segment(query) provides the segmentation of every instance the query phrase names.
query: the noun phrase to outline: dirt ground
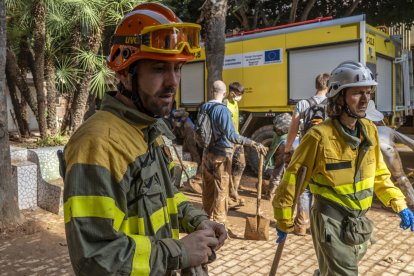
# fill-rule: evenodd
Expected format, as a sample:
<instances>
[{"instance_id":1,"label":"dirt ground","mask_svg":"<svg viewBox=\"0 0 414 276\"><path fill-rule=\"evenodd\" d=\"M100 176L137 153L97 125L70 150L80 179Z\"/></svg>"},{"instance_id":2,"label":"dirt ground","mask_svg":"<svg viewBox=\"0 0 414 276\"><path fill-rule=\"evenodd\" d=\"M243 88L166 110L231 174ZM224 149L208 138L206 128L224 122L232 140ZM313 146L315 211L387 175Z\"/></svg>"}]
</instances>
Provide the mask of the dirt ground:
<instances>
[{"instance_id":1,"label":"dirt ground","mask_svg":"<svg viewBox=\"0 0 414 276\"><path fill-rule=\"evenodd\" d=\"M14 232L0 233L0 276L13 275L74 275L72 270L68 253L64 230L63 217L55 215L41 209L34 209L21 212L28 222ZM243 176L240 194L246 201L246 205L237 210L233 210L229 211L228 222L229 229L236 229L236 238L243 239L243 234L241 229L244 229L246 216L254 215L256 208L256 188L257 178L247 174ZM407 172L413 182L414 160L414 153L408 150L402 149L401 154ZM268 200L262 200L262 214L269 219L273 217L271 205ZM194 204L201 207L201 195L185 192L186 194Z\"/></svg>"},{"instance_id":2,"label":"dirt ground","mask_svg":"<svg viewBox=\"0 0 414 276\"><path fill-rule=\"evenodd\" d=\"M63 217L50 213L39 208L31 210L25 210L21 213L26 219L26 223L14 231L0 234L0 276L11 275L73 275L68 253L65 235ZM246 205L235 211L229 211L229 225L230 229L240 229L245 227L245 217L249 214L253 215L256 209L256 199L255 186L258 178L248 176L244 176L242 182L242 189L240 193L246 201ZM195 205L201 207L201 195L187 192L184 192ZM263 214L267 217L271 217L271 206L268 200L262 200L262 206Z\"/></svg>"}]
</instances>

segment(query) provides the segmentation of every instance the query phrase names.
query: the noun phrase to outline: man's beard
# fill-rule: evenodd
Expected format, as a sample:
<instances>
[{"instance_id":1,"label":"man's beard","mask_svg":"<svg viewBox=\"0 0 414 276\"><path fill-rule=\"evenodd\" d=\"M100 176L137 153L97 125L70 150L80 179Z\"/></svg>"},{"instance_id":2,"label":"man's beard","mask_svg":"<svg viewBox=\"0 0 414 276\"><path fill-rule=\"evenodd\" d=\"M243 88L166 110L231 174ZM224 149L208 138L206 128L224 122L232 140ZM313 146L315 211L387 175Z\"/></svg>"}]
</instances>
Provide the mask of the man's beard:
<instances>
[{"instance_id":1,"label":"man's beard","mask_svg":"<svg viewBox=\"0 0 414 276\"><path fill-rule=\"evenodd\" d=\"M173 103L174 101L176 88L172 87L169 87L155 93L155 95L151 96L139 89L139 95L141 99L143 107L154 115L156 116L163 117L169 115L172 109ZM172 96L173 100L169 103L163 103L161 99L159 98L163 96L168 97Z\"/></svg>"}]
</instances>

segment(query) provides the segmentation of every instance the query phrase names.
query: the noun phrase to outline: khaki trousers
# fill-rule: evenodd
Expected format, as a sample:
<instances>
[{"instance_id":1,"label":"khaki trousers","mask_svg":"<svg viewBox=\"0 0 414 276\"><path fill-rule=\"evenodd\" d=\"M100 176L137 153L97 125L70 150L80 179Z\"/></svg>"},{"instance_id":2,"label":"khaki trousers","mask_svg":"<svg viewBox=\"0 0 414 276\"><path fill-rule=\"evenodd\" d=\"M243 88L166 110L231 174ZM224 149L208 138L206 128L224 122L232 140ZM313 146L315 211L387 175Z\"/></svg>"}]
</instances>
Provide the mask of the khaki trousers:
<instances>
[{"instance_id":1,"label":"khaki trousers","mask_svg":"<svg viewBox=\"0 0 414 276\"><path fill-rule=\"evenodd\" d=\"M203 155L203 160L202 164L203 168L202 172L203 182L203 195L202 193L203 208L208 215L210 219L222 223L226 222L228 207L229 187L231 168L231 155L226 156L216 155L207 151Z\"/></svg>"},{"instance_id":2,"label":"khaki trousers","mask_svg":"<svg viewBox=\"0 0 414 276\"><path fill-rule=\"evenodd\" d=\"M239 204L239 196L238 191L242 175L245 169L246 165L244 149L244 145L235 145L233 154L232 159L232 169L230 173L230 199L235 202Z\"/></svg>"}]
</instances>

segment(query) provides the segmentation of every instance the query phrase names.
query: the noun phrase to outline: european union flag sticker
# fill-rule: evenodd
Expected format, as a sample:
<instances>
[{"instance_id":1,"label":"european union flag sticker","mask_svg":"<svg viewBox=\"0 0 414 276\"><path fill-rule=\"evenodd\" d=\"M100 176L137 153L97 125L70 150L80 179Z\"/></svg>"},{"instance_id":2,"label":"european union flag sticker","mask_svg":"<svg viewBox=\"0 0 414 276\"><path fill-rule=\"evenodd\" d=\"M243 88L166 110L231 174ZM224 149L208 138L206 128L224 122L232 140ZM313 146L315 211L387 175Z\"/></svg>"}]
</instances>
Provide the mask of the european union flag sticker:
<instances>
[{"instance_id":1,"label":"european union flag sticker","mask_svg":"<svg viewBox=\"0 0 414 276\"><path fill-rule=\"evenodd\" d=\"M277 50L271 50L265 51L265 64L272 63L280 63L281 61L281 53L280 49L275 49Z\"/></svg>"}]
</instances>

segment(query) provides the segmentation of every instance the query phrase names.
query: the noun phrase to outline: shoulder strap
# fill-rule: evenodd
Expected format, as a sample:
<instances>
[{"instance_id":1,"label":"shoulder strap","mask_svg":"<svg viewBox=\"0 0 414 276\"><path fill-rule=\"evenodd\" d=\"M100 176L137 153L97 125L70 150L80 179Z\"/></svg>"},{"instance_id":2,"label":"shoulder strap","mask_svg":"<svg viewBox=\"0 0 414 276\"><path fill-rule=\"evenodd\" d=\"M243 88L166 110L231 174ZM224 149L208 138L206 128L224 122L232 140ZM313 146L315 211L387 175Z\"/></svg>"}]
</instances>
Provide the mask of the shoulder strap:
<instances>
[{"instance_id":1,"label":"shoulder strap","mask_svg":"<svg viewBox=\"0 0 414 276\"><path fill-rule=\"evenodd\" d=\"M307 100L309 104L309 107L311 107L317 104L317 101L312 97L308 98Z\"/></svg>"},{"instance_id":2,"label":"shoulder strap","mask_svg":"<svg viewBox=\"0 0 414 276\"><path fill-rule=\"evenodd\" d=\"M206 112L210 117L210 115L211 113L215 107L219 105L221 105L225 106L221 103L213 103L210 107Z\"/></svg>"}]
</instances>

